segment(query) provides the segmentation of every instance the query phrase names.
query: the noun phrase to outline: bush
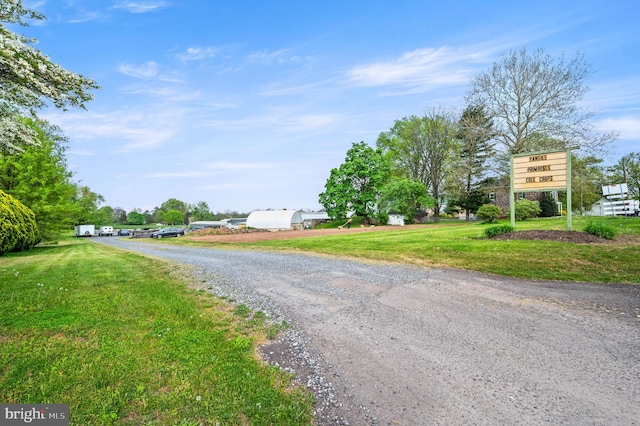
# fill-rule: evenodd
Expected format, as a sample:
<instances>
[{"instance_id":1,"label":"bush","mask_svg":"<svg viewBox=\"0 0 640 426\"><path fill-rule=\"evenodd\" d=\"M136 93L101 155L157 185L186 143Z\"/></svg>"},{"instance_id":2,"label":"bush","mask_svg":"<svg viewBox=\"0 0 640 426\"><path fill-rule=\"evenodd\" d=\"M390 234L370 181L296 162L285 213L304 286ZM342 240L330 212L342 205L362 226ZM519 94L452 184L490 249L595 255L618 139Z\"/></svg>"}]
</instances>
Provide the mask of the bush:
<instances>
[{"instance_id":1,"label":"bush","mask_svg":"<svg viewBox=\"0 0 640 426\"><path fill-rule=\"evenodd\" d=\"M10 251L18 251L27 250L33 247L40 241L40 237L37 226L34 213L17 199L6 193L0 190L0 255Z\"/></svg>"},{"instance_id":2,"label":"bush","mask_svg":"<svg viewBox=\"0 0 640 426\"><path fill-rule=\"evenodd\" d=\"M499 207L492 204L485 204L477 209L476 216L482 220L487 223L493 223L502 215L502 211Z\"/></svg>"},{"instance_id":3,"label":"bush","mask_svg":"<svg viewBox=\"0 0 640 426\"><path fill-rule=\"evenodd\" d=\"M556 202L553 197L549 193L545 193L540 203L540 208L541 210L540 217L554 217L558 215L558 211Z\"/></svg>"},{"instance_id":4,"label":"bush","mask_svg":"<svg viewBox=\"0 0 640 426\"><path fill-rule=\"evenodd\" d=\"M603 238L611 240L615 237L616 233L615 229L611 227L598 222L590 221L584 229L584 232Z\"/></svg>"},{"instance_id":5,"label":"bush","mask_svg":"<svg viewBox=\"0 0 640 426\"><path fill-rule=\"evenodd\" d=\"M533 201L526 199L521 199L515 202L515 216L516 220L523 221L529 218L533 218L539 215L541 212L540 206L538 201Z\"/></svg>"},{"instance_id":6,"label":"bush","mask_svg":"<svg viewBox=\"0 0 640 426\"><path fill-rule=\"evenodd\" d=\"M514 228L510 225L504 224L500 225L498 225L492 226L486 229L485 228L484 235L488 238L490 238L499 235L508 233L513 232Z\"/></svg>"}]
</instances>

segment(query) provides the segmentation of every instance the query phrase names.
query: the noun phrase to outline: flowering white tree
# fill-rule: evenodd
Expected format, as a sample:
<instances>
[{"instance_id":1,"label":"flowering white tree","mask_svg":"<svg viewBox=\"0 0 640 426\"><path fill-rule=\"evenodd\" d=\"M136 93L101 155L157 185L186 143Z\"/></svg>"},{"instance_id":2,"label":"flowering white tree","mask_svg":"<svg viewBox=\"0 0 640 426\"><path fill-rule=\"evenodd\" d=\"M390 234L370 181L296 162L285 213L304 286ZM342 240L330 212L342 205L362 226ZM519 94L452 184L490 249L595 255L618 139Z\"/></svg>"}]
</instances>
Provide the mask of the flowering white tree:
<instances>
[{"instance_id":1,"label":"flowering white tree","mask_svg":"<svg viewBox=\"0 0 640 426\"><path fill-rule=\"evenodd\" d=\"M45 20L44 15L24 7L21 0L0 0L0 149L12 152L21 150L20 145L37 143L32 131L18 119L20 115L26 114L35 116L37 110L44 107L49 103L60 109L65 110L69 107L85 108L85 103L94 98L90 90L98 88L95 82L83 76L69 71L54 63L45 55L33 47L37 40L17 34L7 28L3 23L27 26L26 19Z\"/></svg>"}]
</instances>

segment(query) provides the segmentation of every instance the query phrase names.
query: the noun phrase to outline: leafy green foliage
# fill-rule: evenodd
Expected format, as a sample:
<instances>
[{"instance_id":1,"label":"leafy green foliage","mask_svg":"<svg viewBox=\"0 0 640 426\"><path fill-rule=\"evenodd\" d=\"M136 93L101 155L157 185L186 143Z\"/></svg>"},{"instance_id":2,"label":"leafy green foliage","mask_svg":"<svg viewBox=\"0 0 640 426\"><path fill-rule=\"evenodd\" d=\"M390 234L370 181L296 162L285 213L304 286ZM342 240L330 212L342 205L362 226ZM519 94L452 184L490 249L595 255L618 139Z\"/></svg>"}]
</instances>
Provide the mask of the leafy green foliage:
<instances>
[{"instance_id":1,"label":"leafy green foliage","mask_svg":"<svg viewBox=\"0 0 640 426\"><path fill-rule=\"evenodd\" d=\"M500 225L495 225L488 228L484 230L484 235L488 238L494 237L495 236L513 232L514 228L510 225L506 224L498 224Z\"/></svg>"},{"instance_id":2,"label":"leafy green foliage","mask_svg":"<svg viewBox=\"0 0 640 426\"><path fill-rule=\"evenodd\" d=\"M405 178L393 177L381 190L380 196L378 202L378 210L381 212L402 214L407 222L412 223L418 210L423 207L434 207L434 200L428 195L428 191L424 184Z\"/></svg>"},{"instance_id":3,"label":"leafy green foliage","mask_svg":"<svg viewBox=\"0 0 640 426\"><path fill-rule=\"evenodd\" d=\"M640 200L640 153L633 152L622 157L617 164L609 168L609 172L611 173L611 181L608 183L617 183L626 182L627 184L630 198Z\"/></svg>"},{"instance_id":4,"label":"leafy green foliage","mask_svg":"<svg viewBox=\"0 0 640 426\"><path fill-rule=\"evenodd\" d=\"M127 216L127 223L130 225L144 225L145 223L145 215L141 213L135 211L131 211Z\"/></svg>"},{"instance_id":5,"label":"leafy green foliage","mask_svg":"<svg viewBox=\"0 0 640 426\"><path fill-rule=\"evenodd\" d=\"M102 221L106 221L103 214L99 213L99 205L104 202L104 197L101 195L94 192L87 186L78 186L76 189L76 195L74 201L79 208L75 218L73 220L74 224L90 224L101 223Z\"/></svg>"},{"instance_id":6,"label":"leafy green foliage","mask_svg":"<svg viewBox=\"0 0 640 426\"><path fill-rule=\"evenodd\" d=\"M457 125L451 113L443 109L434 109L421 117L413 116L396 121L390 130L381 134L377 141L378 148L382 150L388 158L395 174L407 177L415 181L423 183L428 189L428 193L434 199L434 220L438 222L441 200L445 192L445 185L448 177L455 168L455 159L460 148L457 136Z\"/></svg>"},{"instance_id":7,"label":"leafy green foliage","mask_svg":"<svg viewBox=\"0 0 640 426\"><path fill-rule=\"evenodd\" d=\"M66 140L58 128L45 122L29 119L23 119L24 124L32 130L39 145L25 146L23 152L19 154L13 154L7 151L0 152L0 188L18 199L34 212L41 237L45 241L52 241L58 239L62 233L70 227L79 210L78 206L74 201L76 186L71 180L72 174L68 169L65 158Z\"/></svg>"},{"instance_id":8,"label":"leafy green foliage","mask_svg":"<svg viewBox=\"0 0 640 426\"><path fill-rule=\"evenodd\" d=\"M539 217L553 217L558 215L557 205L556 202L550 193L545 193L539 204L540 210Z\"/></svg>"},{"instance_id":9,"label":"leafy green foliage","mask_svg":"<svg viewBox=\"0 0 640 426\"><path fill-rule=\"evenodd\" d=\"M526 199L520 199L515 202L515 219L521 221L536 217L540 214L541 210L540 205L538 201L533 201Z\"/></svg>"},{"instance_id":10,"label":"leafy green foliage","mask_svg":"<svg viewBox=\"0 0 640 426\"><path fill-rule=\"evenodd\" d=\"M599 222L589 221L583 230L588 233L599 237L611 240L616 236L616 230L612 227Z\"/></svg>"},{"instance_id":11,"label":"leafy green foliage","mask_svg":"<svg viewBox=\"0 0 640 426\"><path fill-rule=\"evenodd\" d=\"M387 182L390 172L389 163L380 150L375 150L362 142L352 144L352 148L347 151L345 162L338 168L331 169L330 176L325 185L325 191L319 195L319 201L324 207L330 217L335 218L345 218L348 212L353 211L355 215L367 218L374 215L377 198L383 185Z\"/></svg>"},{"instance_id":12,"label":"leafy green foliage","mask_svg":"<svg viewBox=\"0 0 640 426\"><path fill-rule=\"evenodd\" d=\"M200 201L196 204L189 206L190 216L193 220L198 221L210 221L214 220L214 217L210 210L208 204L204 201Z\"/></svg>"},{"instance_id":13,"label":"leafy green foliage","mask_svg":"<svg viewBox=\"0 0 640 426\"><path fill-rule=\"evenodd\" d=\"M15 198L0 189L0 255L10 251L17 251L28 250L37 244L40 240L39 234L35 219L35 214L23 204Z\"/></svg>"},{"instance_id":14,"label":"leafy green foliage","mask_svg":"<svg viewBox=\"0 0 640 426\"><path fill-rule=\"evenodd\" d=\"M174 225L183 223L183 218L184 216L182 212L177 210L169 210L164 214L163 218L164 222L170 225Z\"/></svg>"},{"instance_id":15,"label":"leafy green foliage","mask_svg":"<svg viewBox=\"0 0 640 426\"><path fill-rule=\"evenodd\" d=\"M476 216L479 218L488 223L492 223L496 221L503 213L501 209L497 206L492 204L484 204L477 209Z\"/></svg>"}]
</instances>

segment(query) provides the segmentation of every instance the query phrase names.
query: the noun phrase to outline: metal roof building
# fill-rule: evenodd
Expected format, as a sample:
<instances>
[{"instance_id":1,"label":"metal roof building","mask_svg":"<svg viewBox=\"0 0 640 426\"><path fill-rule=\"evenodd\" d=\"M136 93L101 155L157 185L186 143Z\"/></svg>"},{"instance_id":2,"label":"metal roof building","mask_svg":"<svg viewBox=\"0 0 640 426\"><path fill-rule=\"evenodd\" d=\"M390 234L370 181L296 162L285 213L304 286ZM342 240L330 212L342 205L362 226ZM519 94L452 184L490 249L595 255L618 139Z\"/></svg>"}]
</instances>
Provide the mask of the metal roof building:
<instances>
[{"instance_id":1,"label":"metal roof building","mask_svg":"<svg viewBox=\"0 0 640 426\"><path fill-rule=\"evenodd\" d=\"M280 230L299 230L303 229L303 220L299 211L291 210L278 210L276 211L253 211L248 217L246 221L247 228L264 229L275 231Z\"/></svg>"}]
</instances>

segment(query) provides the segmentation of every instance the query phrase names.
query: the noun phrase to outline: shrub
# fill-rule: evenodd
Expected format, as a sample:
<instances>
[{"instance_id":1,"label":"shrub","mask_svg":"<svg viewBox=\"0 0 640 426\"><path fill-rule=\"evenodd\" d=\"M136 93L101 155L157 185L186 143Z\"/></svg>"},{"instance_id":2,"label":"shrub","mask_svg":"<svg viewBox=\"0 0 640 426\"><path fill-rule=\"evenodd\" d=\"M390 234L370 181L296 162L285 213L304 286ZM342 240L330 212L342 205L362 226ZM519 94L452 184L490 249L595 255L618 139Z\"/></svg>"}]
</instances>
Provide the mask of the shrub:
<instances>
[{"instance_id":1,"label":"shrub","mask_svg":"<svg viewBox=\"0 0 640 426\"><path fill-rule=\"evenodd\" d=\"M0 190L0 255L10 251L17 251L28 250L37 244L40 240L39 234L34 213L17 199L6 193Z\"/></svg>"},{"instance_id":2,"label":"shrub","mask_svg":"<svg viewBox=\"0 0 640 426\"><path fill-rule=\"evenodd\" d=\"M612 239L615 237L616 233L615 229L611 227L598 222L590 221L584 229L584 232L603 238L608 239Z\"/></svg>"},{"instance_id":3,"label":"shrub","mask_svg":"<svg viewBox=\"0 0 640 426\"><path fill-rule=\"evenodd\" d=\"M485 228L484 235L488 238L490 238L499 235L508 233L513 232L514 228L510 225L506 224L501 224L503 225L498 225L492 226L486 229Z\"/></svg>"},{"instance_id":4,"label":"shrub","mask_svg":"<svg viewBox=\"0 0 640 426\"><path fill-rule=\"evenodd\" d=\"M516 220L523 221L529 218L533 218L539 215L541 212L540 206L538 201L533 201L525 199L521 199L515 202L515 216Z\"/></svg>"},{"instance_id":5,"label":"shrub","mask_svg":"<svg viewBox=\"0 0 640 426\"><path fill-rule=\"evenodd\" d=\"M485 204L477 209L476 216L482 220L487 223L493 223L502 215L502 211L499 207L492 204Z\"/></svg>"},{"instance_id":6,"label":"shrub","mask_svg":"<svg viewBox=\"0 0 640 426\"><path fill-rule=\"evenodd\" d=\"M545 193L540 203L540 207L541 211L540 213L540 217L553 217L558 215L558 211L556 202L553 197L549 193Z\"/></svg>"}]
</instances>

